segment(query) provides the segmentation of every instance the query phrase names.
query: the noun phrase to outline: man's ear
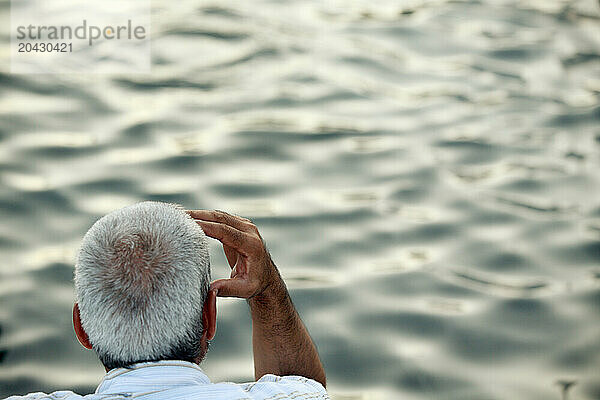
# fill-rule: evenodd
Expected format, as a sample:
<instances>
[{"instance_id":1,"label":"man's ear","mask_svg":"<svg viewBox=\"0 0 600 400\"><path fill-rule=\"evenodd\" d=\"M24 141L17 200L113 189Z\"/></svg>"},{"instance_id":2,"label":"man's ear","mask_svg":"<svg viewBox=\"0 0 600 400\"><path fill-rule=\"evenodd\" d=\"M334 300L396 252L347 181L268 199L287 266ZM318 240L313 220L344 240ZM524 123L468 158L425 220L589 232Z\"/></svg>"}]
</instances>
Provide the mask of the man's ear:
<instances>
[{"instance_id":1,"label":"man's ear","mask_svg":"<svg viewBox=\"0 0 600 400\"><path fill-rule=\"evenodd\" d=\"M79 341L84 348L89 349L93 349L91 344L88 336L81 324L80 313L79 308L77 303L75 303L73 309L73 324L75 333Z\"/></svg>"},{"instance_id":2,"label":"man's ear","mask_svg":"<svg viewBox=\"0 0 600 400\"><path fill-rule=\"evenodd\" d=\"M202 335L203 339L207 340L211 340L214 338L216 331L216 316L217 312L216 305L217 290L209 290L208 294L203 307L202 317L203 321L203 326L204 330Z\"/></svg>"}]
</instances>

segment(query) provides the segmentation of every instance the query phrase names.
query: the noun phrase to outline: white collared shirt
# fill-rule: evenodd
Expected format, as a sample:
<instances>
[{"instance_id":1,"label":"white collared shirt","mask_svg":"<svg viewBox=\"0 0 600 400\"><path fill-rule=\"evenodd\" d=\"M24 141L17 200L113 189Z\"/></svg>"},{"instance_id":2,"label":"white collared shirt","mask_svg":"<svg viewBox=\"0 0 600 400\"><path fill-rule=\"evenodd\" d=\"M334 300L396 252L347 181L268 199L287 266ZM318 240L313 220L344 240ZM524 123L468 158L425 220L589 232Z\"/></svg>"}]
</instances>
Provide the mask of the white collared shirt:
<instances>
[{"instance_id":1,"label":"white collared shirt","mask_svg":"<svg viewBox=\"0 0 600 400\"><path fill-rule=\"evenodd\" d=\"M114 369L107 373L94 394L82 396L69 391L60 391L49 394L41 393L32 393L25 396L11 396L5 400L39 400L43 399L72 400L80 399L91 400L127 400L135 398L137 400L189 400L285 400L289 399L300 400L324 400L330 398L321 384L311 379L298 376L285 376L265 375L256 382L240 384L230 383L212 383L199 366L185 361L160 361L137 364L130 368L124 368Z\"/></svg>"}]
</instances>

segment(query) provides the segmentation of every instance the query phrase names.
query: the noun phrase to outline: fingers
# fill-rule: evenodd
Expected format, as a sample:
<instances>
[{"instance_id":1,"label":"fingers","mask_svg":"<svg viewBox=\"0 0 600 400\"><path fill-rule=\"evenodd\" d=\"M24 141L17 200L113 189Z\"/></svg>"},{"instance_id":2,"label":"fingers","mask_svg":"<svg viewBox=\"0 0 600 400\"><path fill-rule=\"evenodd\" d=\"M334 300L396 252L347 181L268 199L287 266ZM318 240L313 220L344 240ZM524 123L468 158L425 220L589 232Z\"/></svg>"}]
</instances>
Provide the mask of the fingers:
<instances>
[{"instance_id":1,"label":"fingers","mask_svg":"<svg viewBox=\"0 0 600 400\"><path fill-rule=\"evenodd\" d=\"M213 282L210 287L217 290L218 297L230 297L249 298L257 292L261 283L265 260L269 258L261 237L256 227L250 220L221 211L191 210L186 211L201 227L207 236L217 239L222 243L225 254L232 271L229 279L221 279Z\"/></svg>"},{"instance_id":2,"label":"fingers","mask_svg":"<svg viewBox=\"0 0 600 400\"><path fill-rule=\"evenodd\" d=\"M200 220L195 221L200 225L207 236L214 238L218 240L225 245L235 250L241 254L247 256L252 255L262 243L259 238L248 233L244 232L225 224Z\"/></svg>"},{"instance_id":3,"label":"fingers","mask_svg":"<svg viewBox=\"0 0 600 400\"><path fill-rule=\"evenodd\" d=\"M207 221L218 222L217 219L218 212L214 211L202 210L187 210L186 213L196 220L202 220ZM233 269L237 260L238 254L235 249L225 244L224 243L223 247L228 263ZM227 216L231 216L229 214L225 213ZM229 225L232 226L231 222ZM223 218L229 218L225 217Z\"/></svg>"},{"instance_id":4,"label":"fingers","mask_svg":"<svg viewBox=\"0 0 600 400\"><path fill-rule=\"evenodd\" d=\"M212 211L204 210L188 210L187 212L193 219L225 224L244 232L253 233L257 233L256 226L248 219L232 215L223 211L217 210Z\"/></svg>"}]
</instances>

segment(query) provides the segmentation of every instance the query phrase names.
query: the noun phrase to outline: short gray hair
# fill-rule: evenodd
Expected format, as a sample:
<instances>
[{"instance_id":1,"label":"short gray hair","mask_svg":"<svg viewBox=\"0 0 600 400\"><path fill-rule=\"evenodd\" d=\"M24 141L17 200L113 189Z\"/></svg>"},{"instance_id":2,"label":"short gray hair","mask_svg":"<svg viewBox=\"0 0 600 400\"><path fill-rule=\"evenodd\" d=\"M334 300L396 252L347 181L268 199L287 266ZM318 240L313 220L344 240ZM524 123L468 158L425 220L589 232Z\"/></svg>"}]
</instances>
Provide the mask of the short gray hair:
<instances>
[{"instance_id":1,"label":"short gray hair","mask_svg":"<svg viewBox=\"0 0 600 400\"><path fill-rule=\"evenodd\" d=\"M75 284L82 325L88 335L93 348L104 365L108 368L123 367L137 362L170 359L196 361L200 356L200 341L202 333L202 309L208 293L210 281L210 265L207 240L201 228L177 205L155 202L142 202L115 211L98 220L85 235L78 256L75 271Z\"/></svg>"}]
</instances>

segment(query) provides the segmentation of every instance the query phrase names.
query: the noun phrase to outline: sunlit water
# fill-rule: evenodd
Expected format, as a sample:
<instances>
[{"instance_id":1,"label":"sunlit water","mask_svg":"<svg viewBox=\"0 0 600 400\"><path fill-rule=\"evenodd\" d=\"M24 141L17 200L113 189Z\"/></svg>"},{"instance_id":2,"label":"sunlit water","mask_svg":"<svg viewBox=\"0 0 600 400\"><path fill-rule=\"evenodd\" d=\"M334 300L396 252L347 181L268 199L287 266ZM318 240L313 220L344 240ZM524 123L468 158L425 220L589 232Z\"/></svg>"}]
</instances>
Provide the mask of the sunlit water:
<instances>
[{"instance_id":1,"label":"sunlit water","mask_svg":"<svg viewBox=\"0 0 600 400\"><path fill-rule=\"evenodd\" d=\"M600 14L597 1L440 1L217 2L156 0L153 4L153 75L88 75L20 76L0 73L0 326L0 395L71 388L83 394L93 391L104 372L93 355L78 346L71 329L73 259L81 237L97 218L116 208L145 199L179 202L189 208L220 208L252 218L260 228L318 347L328 374L329 389L335 399L560 399L566 387L568 399L600 399ZM247 381L252 379L250 323L244 301L219 301L218 331L204 368L213 380ZM220 249L215 243L211 249L215 278L229 273ZM2 15L8 19L9 2L0 2ZM8 27L0 31L6 45Z\"/></svg>"}]
</instances>

